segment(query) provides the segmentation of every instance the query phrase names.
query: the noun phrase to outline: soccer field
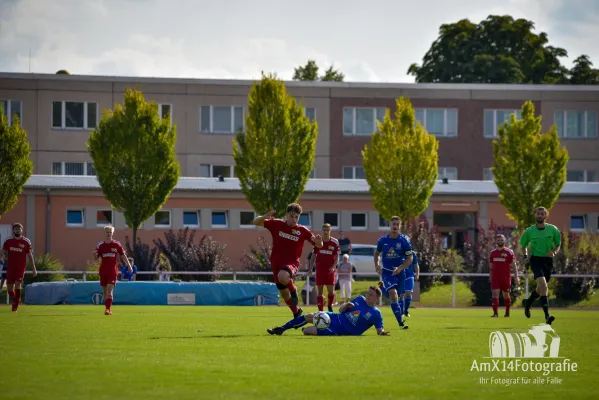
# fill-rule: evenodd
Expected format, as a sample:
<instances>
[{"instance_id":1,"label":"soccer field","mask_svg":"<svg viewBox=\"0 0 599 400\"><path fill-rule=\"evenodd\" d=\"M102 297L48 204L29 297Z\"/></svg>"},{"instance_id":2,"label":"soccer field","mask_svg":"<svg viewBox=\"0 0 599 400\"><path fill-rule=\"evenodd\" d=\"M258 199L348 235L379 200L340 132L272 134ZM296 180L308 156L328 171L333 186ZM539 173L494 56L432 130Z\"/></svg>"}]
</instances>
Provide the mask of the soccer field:
<instances>
[{"instance_id":1,"label":"soccer field","mask_svg":"<svg viewBox=\"0 0 599 400\"><path fill-rule=\"evenodd\" d=\"M5 399L273 399L329 398L334 399L392 398L397 399L496 399L517 398L568 399L597 398L599 367L599 311L553 310L556 320L553 327L560 339L559 359L538 359L533 362L577 363L577 371L544 373L540 372L511 371L506 358L506 371L471 372L473 361L493 363L489 356L489 337L492 332L527 332L530 326L541 322L542 309L533 309L533 319L526 319L521 309L513 309L511 318L490 319L490 309L412 309L408 330L400 331L389 307L384 307L385 328L391 331L391 337L377 337L373 327L362 337L304 337L300 331L289 330L282 336L269 336L264 329L287 322L291 314L286 307L255 307L115 306L113 316L103 316L103 306L22 306L17 313L10 313L10 306L0 306L0 352L2 364L0 398ZM516 379L509 386L498 379Z\"/></svg>"}]
</instances>

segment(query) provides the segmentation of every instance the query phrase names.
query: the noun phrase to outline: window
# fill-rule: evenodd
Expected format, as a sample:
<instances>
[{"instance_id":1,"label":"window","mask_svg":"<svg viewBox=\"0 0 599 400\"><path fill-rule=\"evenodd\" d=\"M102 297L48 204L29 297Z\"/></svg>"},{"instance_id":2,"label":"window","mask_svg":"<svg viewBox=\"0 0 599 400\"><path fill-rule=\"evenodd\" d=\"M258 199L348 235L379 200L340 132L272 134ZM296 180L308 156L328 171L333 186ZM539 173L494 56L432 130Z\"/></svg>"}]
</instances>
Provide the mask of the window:
<instances>
[{"instance_id":1,"label":"window","mask_svg":"<svg viewBox=\"0 0 599 400\"><path fill-rule=\"evenodd\" d=\"M16 115L19 117L19 120L22 120L22 105L21 101L17 100L0 100L0 106L1 106L5 116L7 117L8 125L9 126L13 125L12 124L13 117Z\"/></svg>"},{"instance_id":2,"label":"window","mask_svg":"<svg viewBox=\"0 0 599 400\"><path fill-rule=\"evenodd\" d=\"M554 123L556 124L558 132L558 136L564 138L597 138L597 110L556 110L554 114Z\"/></svg>"},{"instance_id":3,"label":"window","mask_svg":"<svg viewBox=\"0 0 599 400\"><path fill-rule=\"evenodd\" d=\"M72 210L67 210L67 214L66 218L67 226L72 227L83 227L84 225L84 210L80 209L70 209Z\"/></svg>"},{"instance_id":4,"label":"window","mask_svg":"<svg viewBox=\"0 0 599 400\"><path fill-rule=\"evenodd\" d=\"M582 215L572 215L570 218L570 231L581 232L586 231L586 216Z\"/></svg>"},{"instance_id":5,"label":"window","mask_svg":"<svg viewBox=\"0 0 599 400\"><path fill-rule=\"evenodd\" d=\"M183 214L183 223L184 227L199 227L200 223L199 222L200 220L198 211L184 211Z\"/></svg>"},{"instance_id":6,"label":"window","mask_svg":"<svg viewBox=\"0 0 599 400\"><path fill-rule=\"evenodd\" d=\"M162 119L164 119L168 118L170 124L172 125L172 105L170 104L159 104L159 114Z\"/></svg>"},{"instance_id":7,"label":"window","mask_svg":"<svg viewBox=\"0 0 599 400\"><path fill-rule=\"evenodd\" d=\"M96 212L97 226L103 226L112 225L113 223L113 214L112 210L99 210Z\"/></svg>"},{"instance_id":8,"label":"window","mask_svg":"<svg viewBox=\"0 0 599 400\"><path fill-rule=\"evenodd\" d=\"M366 213L352 213L351 216L351 228L355 230L365 230L367 226L367 217Z\"/></svg>"},{"instance_id":9,"label":"window","mask_svg":"<svg viewBox=\"0 0 599 400\"><path fill-rule=\"evenodd\" d=\"M521 110L484 110L484 138L496 138L498 133L498 127L504 123L510 121L511 115L515 113L517 120L521 118Z\"/></svg>"},{"instance_id":10,"label":"window","mask_svg":"<svg viewBox=\"0 0 599 400\"><path fill-rule=\"evenodd\" d=\"M97 121L98 105L94 102L72 102L64 101L62 102L53 102L52 109L52 127L58 129L95 129L97 126Z\"/></svg>"},{"instance_id":11,"label":"window","mask_svg":"<svg viewBox=\"0 0 599 400\"><path fill-rule=\"evenodd\" d=\"M343 167L343 179L365 179L365 172L363 167L355 166L350 166L348 167Z\"/></svg>"},{"instance_id":12,"label":"window","mask_svg":"<svg viewBox=\"0 0 599 400\"><path fill-rule=\"evenodd\" d=\"M441 180L445 178L449 180L457 180L458 178L458 172L456 167L439 167L439 175L438 179Z\"/></svg>"},{"instance_id":13,"label":"window","mask_svg":"<svg viewBox=\"0 0 599 400\"><path fill-rule=\"evenodd\" d=\"M305 116L312 122L316 120L316 109L314 108L304 108Z\"/></svg>"},{"instance_id":14,"label":"window","mask_svg":"<svg viewBox=\"0 0 599 400\"><path fill-rule=\"evenodd\" d=\"M200 115L200 132L205 133L228 133L230 134L244 131L243 110L243 106L210 106L201 106Z\"/></svg>"},{"instance_id":15,"label":"window","mask_svg":"<svg viewBox=\"0 0 599 400\"><path fill-rule=\"evenodd\" d=\"M352 256L368 256L373 257L376 249L376 246L363 247L363 246L358 245L356 246L352 246Z\"/></svg>"},{"instance_id":16,"label":"window","mask_svg":"<svg viewBox=\"0 0 599 400\"><path fill-rule=\"evenodd\" d=\"M386 108L343 108L343 131L344 135L363 135L370 136L378 129L376 121L383 122L386 111Z\"/></svg>"},{"instance_id":17,"label":"window","mask_svg":"<svg viewBox=\"0 0 599 400\"><path fill-rule=\"evenodd\" d=\"M379 228L381 228L385 229L389 227L390 226L390 222L382 217L383 216L379 215Z\"/></svg>"},{"instance_id":18,"label":"window","mask_svg":"<svg viewBox=\"0 0 599 400\"><path fill-rule=\"evenodd\" d=\"M216 177L220 176L227 177L234 177L234 167L232 166L213 165L209 164L200 164L200 177Z\"/></svg>"},{"instance_id":19,"label":"window","mask_svg":"<svg viewBox=\"0 0 599 400\"><path fill-rule=\"evenodd\" d=\"M567 170L567 182L597 182L596 176L596 172L588 170Z\"/></svg>"},{"instance_id":20,"label":"window","mask_svg":"<svg viewBox=\"0 0 599 400\"><path fill-rule=\"evenodd\" d=\"M494 175L490 168L484 168L483 171L483 180L487 181L491 181L494 180ZM457 170L456 173L457 175Z\"/></svg>"},{"instance_id":21,"label":"window","mask_svg":"<svg viewBox=\"0 0 599 400\"><path fill-rule=\"evenodd\" d=\"M170 211L168 210L163 210L156 212L154 216L154 221L155 227L161 228L165 228L170 227L171 223L170 218Z\"/></svg>"},{"instance_id":22,"label":"window","mask_svg":"<svg viewBox=\"0 0 599 400\"><path fill-rule=\"evenodd\" d=\"M311 217L310 213L302 213L300 216L298 223L301 225L308 227L311 227Z\"/></svg>"},{"instance_id":23,"label":"window","mask_svg":"<svg viewBox=\"0 0 599 400\"><path fill-rule=\"evenodd\" d=\"M316 168L313 168L310 173L310 174L309 178L312 179L316 178L315 169Z\"/></svg>"},{"instance_id":24,"label":"window","mask_svg":"<svg viewBox=\"0 0 599 400\"><path fill-rule=\"evenodd\" d=\"M415 108L415 114L416 118L429 133L436 136L451 137L456 137L458 128L458 111L454 109L431 109Z\"/></svg>"},{"instance_id":25,"label":"window","mask_svg":"<svg viewBox=\"0 0 599 400\"><path fill-rule=\"evenodd\" d=\"M227 213L226 211L213 211L212 214L212 227L221 228L225 228L228 226L228 222Z\"/></svg>"},{"instance_id":26,"label":"window","mask_svg":"<svg viewBox=\"0 0 599 400\"><path fill-rule=\"evenodd\" d=\"M244 228L251 227L255 227L255 225L253 225L253 220L254 220L256 216L255 212L251 211L241 211L240 214L240 227L246 227Z\"/></svg>"},{"instance_id":27,"label":"window","mask_svg":"<svg viewBox=\"0 0 599 400\"><path fill-rule=\"evenodd\" d=\"M338 228L339 226L339 213L326 213L325 211L324 216L324 221L325 225L326 223L330 224L332 228Z\"/></svg>"},{"instance_id":28,"label":"window","mask_svg":"<svg viewBox=\"0 0 599 400\"><path fill-rule=\"evenodd\" d=\"M95 170L92 163L84 162L52 162L52 174L57 175L86 176L95 176L96 174Z\"/></svg>"}]
</instances>

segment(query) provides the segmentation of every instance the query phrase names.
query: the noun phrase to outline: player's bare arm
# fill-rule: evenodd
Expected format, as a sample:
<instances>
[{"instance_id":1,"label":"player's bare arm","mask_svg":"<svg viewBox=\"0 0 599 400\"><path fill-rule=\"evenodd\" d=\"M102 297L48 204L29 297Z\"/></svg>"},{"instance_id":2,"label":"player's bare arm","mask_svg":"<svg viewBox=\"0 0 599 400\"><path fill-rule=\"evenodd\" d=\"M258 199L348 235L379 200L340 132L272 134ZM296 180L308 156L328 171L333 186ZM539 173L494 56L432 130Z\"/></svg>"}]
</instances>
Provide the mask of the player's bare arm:
<instances>
[{"instance_id":1,"label":"player's bare arm","mask_svg":"<svg viewBox=\"0 0 599 400\"><path fill-rule=\"evenodd\" d=\"M419 263L416 263L414 267L415 271L415 280L418 281L419 281Z\"/></svg>"},{"instance_id":2,"label":"player's bare arm","mask_svg":"<svg viewBox=\"0 0 599 400\"><path fill-rule=\"evenodd\" d=\"M406 269L411 265L413 260L413 256L410 254L402 264L393 271L392 275L396 275L400 273L402 270Z\"/></svg>"},{"instance_id":3,"label":"player's bare arm","mask_svg":"<svg viewBox=\"0 0 599 400\"><path fill-rule=\"evenodd\" d=\"M558 254L561 248L562 247L558 245L558 246L551 250L547 255L549 257L553 257Z\"/></svg>"},{"instance_id":4,"label":"player's bare arm","mask_svg":"<svg viewBox=\"0 0 599 400\"><path fill-rule=\"evenodd\" d=\"M311 259L310 258L307 274L309 278L312 274L316 264L316 256L313 251L313 253Z\"/></svg>"},{"instance_id":5,"label":"player's bare arm","mask_svg":"<svg viewBox=\"0 0 599 400\"><path fill-rule=\"evenodd\" d=\"M126 263L126 264L128 267L128 272L131 273L133 272L132 266L129 261L127 257L125 255L121 254L120 255L121 262Z\"/></svg>"},{"instance_id":6,"label":"player's bare arm","mask_svg":"<svg viewBox=\"0 0 599 400\"><path fill-rule=\"evenodd\" d=\"M35 262L32 250L29 250L28 254L32 267L32 275L33 277L37 276L37 272L35 264Z\"/></svg>"},{"instance_id":7,"label":"player's bare arm","mask_svg":"<svg viewBox=\"0 0 599 400\"><path fill-rule=\"evenodd\" d=\"M381 272L381 268L379 264L379 258L380 252L376 251L375 250L374 257L374 264L376 272L380 274Z\"/></svg>"},{"instance_id":8,"label":"player's bare arm","mask_svg":"<svg viewBox=\"0 0 599 400\"><path fill-rule=\"evenodd\" d=\"M511 267L514 272L514 281L515 285L518 285L518 267L516 262L515 260L511 262Z\"/></svg>"},{"instance_id":9,"label":"player's bare arm","mask_svg":"<svg viewBox=\"0 0 599 400\"><path fill-rule=\"evenodd\" d=\"M383 328L377 328L376 330L378 335L381 336L390 336L390 332L386 331L385 332Z\"/></svg>"},{"instance_id":10,"label":"player's bare arm","mask_svg":"<svg viewBox=\"0 0 599 400\"><path fill-rule=\"evenodd\" d=\"M4 261L4 256L5 252L3 248L0 248L0 261Z\"/></svg>"},{"instance_id":11,"label":"player's bare arm","mask_svg":"<svg viewBox=\"0 0 599 400\"><path fill-rule=\"evenodd\" d=\"M272 219L275 213L275 210L270 210L270 211L263 215L264 216L259 216L257 217L253 220L253 224L256 226L264 226L264 221L267 220Z\"/></svg>"},{"instance_id":12,"label":"player's bare arm","mask_svg":"<svg viewBox=\"0 0 599 400\"><path fill-rule=\"evenodd\" d=\"M343 313L349 310L354 307L354 304L351 302L350 302L343 304L339 309L339 313Z\"/></svg>"},{"instance_id":13,"label":"player's bare arm","mask_svg":"<svg viewBox=\"0 0 599 400\"><path fill-rule=\"evenodd\" d=\"M337 254L334 259L333 264L329 270L330 273L334 273L337 268L339 262L339 258Z\"/></svg>"}]
</instances>

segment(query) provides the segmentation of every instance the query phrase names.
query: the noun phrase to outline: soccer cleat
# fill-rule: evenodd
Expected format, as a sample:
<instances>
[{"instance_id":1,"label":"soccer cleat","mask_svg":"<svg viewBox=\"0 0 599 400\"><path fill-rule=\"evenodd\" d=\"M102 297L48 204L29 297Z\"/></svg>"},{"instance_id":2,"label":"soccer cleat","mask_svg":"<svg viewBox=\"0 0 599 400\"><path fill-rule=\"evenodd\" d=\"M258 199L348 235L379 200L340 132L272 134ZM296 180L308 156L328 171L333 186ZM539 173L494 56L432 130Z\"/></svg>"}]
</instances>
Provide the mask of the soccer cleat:
<instances>
[{"instance_id":1,"label":"soccer cleat","mask_svg":"<svg viewBox=\"0 0 599 400\"><path fill-rule=\"evenodd\" d=\"M329 306L328 309L329 312L333 312L333 307L331 306Z\"/></svg>"},{"instance_id":2,"label":"soccer cleat","mask_svg":"<svg viewBox=\"0 0 599 400\"><path fill-rule=\"evenodd\" d=\"M496 313L495 312L492 316L492 318L498 318L498 314Z\"/></svg>"},{"instance_id":3,"label":"soccer cleat","mask_svg":"<svg viewBox=\"0 0 599 400\"><path fill-rule=\"evenodd\" d=\"M281 327L274 327L276 328L268 329L267 328L267 332L271 335L279 335L279 336L283 334L284 333L284 329Z\"/></svg>"},{"instance_id":4,"label":"soccer cleat","mask_svg":"<svg viewBox=\"0 0 599 400\"><path fill-rule=\"evenodd\" d=\"M296 318L297 318L303 314L303 312L302 308L299 308L297 312L293 314L295 319Z\"/></svg>"},{"instance_id":5,"label":"soccer cleat","mask_svg":"<svg viewBox=\"0 0 599 400\"><path fill-rule=\"evenodd\" d=\"M403 315L406 317L410 317L410 315L408 311L405 311Z\"/></svg>"},{"instance_id":6,"label":"soccer cleat","mask_svg":"<svg viewBox=\"0 0 599 400\"><path fill-rule=\"evenodd\" d=\"M297 295L297 290L293 292L290 292L292 304L293 308L294 307L298 306L299 302L298 293Z\"/></svg>"},{"instance_id":7,"label":"soccer cleat","mask_svg":"<svg viewBox=\"0 0 599 400\"><path fill-rule=\"evenodd\" d=\"M509 318L510 316L510 315L509 311L506 311L504 317Z\"/></svg>"},{"instance_id":8,"label":"soccer cleat","mask_svg":"<svg viewBox=\"0 0 599 400\"><path fill-rule=\"evenodd\" d=\"M379 281L378 284L378 285L381 290L384 289L384 285L383 281Z\"/></svg>"},{"instance_id":9,"label":"soccer cleat","mask_svg":"<svg viewBox=\"0 0 599 400\"><path fill-rule=\"evenodd\" d=\"M550 317L547 317L546 322L549 325L553 324L552 323L555 319L556 318L552 316L548 316Z\"/></svg>"},{"instance_id":10,"label":"soccer cleat","mask_svg":"<svg viewBox=\"0 0 599 400\"><path fill-rule=\"evenodd\" d=\"M106 309L104 314L107 315L112 315L112 314L111 310L107 309Z\"/></svg>"},{"instance_id":11,"label":"soccer cleat","mask_svg":"<svg viewBox=\"0 0 599 400\"><path fill-rule=\"evenodd\" d=\"M525 299L523 302L523 303L525 307L524 311L527 318L531 318L530 308L528 304L528 300Z\"/></svg>"},{"instance_id":12,"label":"soccer cleat","mask_svg":"<svg viewBox=\"0 0 599 400\"><path fill-rule=\"evenodd\" d=\"M408 326L404 324L406 323L403 321L399 323L400 329L408 329Z\"/></svg>"}]
</instances>

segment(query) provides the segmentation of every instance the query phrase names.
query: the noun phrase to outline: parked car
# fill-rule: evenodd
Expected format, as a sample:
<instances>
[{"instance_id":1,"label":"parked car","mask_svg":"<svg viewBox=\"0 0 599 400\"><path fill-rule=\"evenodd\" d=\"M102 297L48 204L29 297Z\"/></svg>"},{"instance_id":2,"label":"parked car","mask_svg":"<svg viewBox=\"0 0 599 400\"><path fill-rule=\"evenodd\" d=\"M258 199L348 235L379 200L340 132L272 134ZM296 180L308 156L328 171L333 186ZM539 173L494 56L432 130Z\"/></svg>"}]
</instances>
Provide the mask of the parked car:
<instances>
[{"instance_id":1,"label":"parked car","mask_svg":"<svg viewBox=\"0 0 599 400\"><path fill-rule=\"evenodd\" d=\"M357 276L353 279L374 279L376 275L373 264L374 254L376 249L376 245L362 244L352 244L352 252L350 255L350 261L354 266L353 272L364 273L370 273L374 274L371 277L367 276Z\"/></svg>"}]
</instances>

